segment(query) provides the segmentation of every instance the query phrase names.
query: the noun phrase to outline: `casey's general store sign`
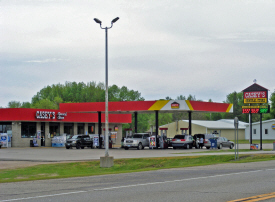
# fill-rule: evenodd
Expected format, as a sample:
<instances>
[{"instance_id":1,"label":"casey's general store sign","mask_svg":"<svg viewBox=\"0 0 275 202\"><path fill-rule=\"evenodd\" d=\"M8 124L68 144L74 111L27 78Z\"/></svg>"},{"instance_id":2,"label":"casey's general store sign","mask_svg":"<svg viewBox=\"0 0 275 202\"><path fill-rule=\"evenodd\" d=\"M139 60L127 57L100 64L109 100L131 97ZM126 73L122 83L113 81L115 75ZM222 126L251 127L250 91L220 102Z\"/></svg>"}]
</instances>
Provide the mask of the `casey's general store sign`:
<instances>
[{"instance_id":1,"label":"casey's general store sign","mask_svg":"<svg viewBox=\"0 0 275 202\"><path fill-rule=\"evenodd\" d=\"M64 116L67 116L67 112L65 113L58 112L56 115L56 112L44 111L37 111L36 114L36 118L39 119L47 119L53 120L55 119L62 120L66 117Z\"/></svg>"},{"instance_id":2,"label":"casey's general store sign","mask_svg":"<svg viewBox=\"0 0 275 202\"><path fill-rule=\"evenodd\" d=\"M254 84L250 86L244 90L243 89L244 103L247 104L256 104L267 103L268 101L268 89L265 88L255 83Z\"/></svg>"},{"instance_id":3,"label":"casey's general store sign","mask_svg":"<svg viewBox=\"0 0 275 202\"><path fill-rule=\"evenodd\" d=\"M244 103L267 103L267 92L265 91L257 91L253 92L244 92Z\"/></svg>"}]
</instances>

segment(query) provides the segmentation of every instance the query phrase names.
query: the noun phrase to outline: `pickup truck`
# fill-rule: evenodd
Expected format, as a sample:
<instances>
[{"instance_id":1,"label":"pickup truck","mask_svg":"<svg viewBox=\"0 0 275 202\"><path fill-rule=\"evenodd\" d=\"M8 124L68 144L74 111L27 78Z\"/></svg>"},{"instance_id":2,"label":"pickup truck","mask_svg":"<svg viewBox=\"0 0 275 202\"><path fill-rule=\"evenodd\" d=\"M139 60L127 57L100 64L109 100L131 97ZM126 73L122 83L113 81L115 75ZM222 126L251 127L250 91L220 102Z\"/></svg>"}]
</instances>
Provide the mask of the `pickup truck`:
<instances>
[{"instance_id":1,"label":"pickup truck","mask_svg":"<svg viewBox=\"0 0 275 202\"><path fill-rule=\"evenodd\" d=\"M149 136L151 136L147 133L138 133L134 134L131 138L125 138L124 141L124 149L127 150L130 148L137 148L139 150L144 149L144 147L149 147Z\"/></svg>"},{"instance_id":2,"label":"pickup truck","mask_svg":"<svg viewBox=\"0 0 275 202\"><path fill-rule=\"evenodd\" d=\"M79 148L84 149L86 147L91 147L89 148L93 149L93 141L90 137L89 135L74 135L74 136L67 140L65 144L66 149L70 149L71 148L76 147L76 149L81 149Z\"/></svg>"}]
</instances>

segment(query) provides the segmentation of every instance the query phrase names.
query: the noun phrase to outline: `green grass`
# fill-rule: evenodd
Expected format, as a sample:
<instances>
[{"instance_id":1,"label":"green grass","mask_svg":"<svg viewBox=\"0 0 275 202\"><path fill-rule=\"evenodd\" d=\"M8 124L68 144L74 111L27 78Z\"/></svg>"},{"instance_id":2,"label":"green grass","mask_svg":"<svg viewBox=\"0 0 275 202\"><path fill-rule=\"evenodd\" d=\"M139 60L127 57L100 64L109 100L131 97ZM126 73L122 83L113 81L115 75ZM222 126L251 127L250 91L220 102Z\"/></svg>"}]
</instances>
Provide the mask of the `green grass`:
<instances>
[{"instance_id":1,"label":"green grass","mask_svg":"<svg viewBox=\"0 0 275 202\"><path fill-rule=\"evenodd\" d=\"M250 140L238 140L238 143L241 144L250 144L249 141ZM275 140L262 140L263 145L264 144L268 143L272 143L275 142ZM260 140L252 140L252 143L255 144L260 144ZM234 141L233 139L232 141Z\"/></svg>"},{"instance_id":2,"label":"green grass","mask_svg":"<svg viewBox=\"0 0 275 202\"><path fill-rule=\"evenodd\" d=\"M202 150L197 150L196 153L221 153L230 152L235 153L235 149L226 149L228 150L221 149L223 150L217 149L208 149L210 150L206 150L200 151ZM240 149L237 151L242 152L248 152L263 151L272 151L272 149L255 150L246 149ZM174 154L191 154L188 152L179 152L177 153L171 153Z\"/></svg>"},{"instance_id":3,"label":"green grass","mask_svg":"<svg viewBox=\"0 0 275 202\"><path fill-rule=\"evenodd\" d=\"M240 155L240 161L234 161L236 155L223 155L215 156L217 155L207 156L172 157L154 158L126 159L122 159L114 160L114 166L110 168L100 168L100 161L94 161L80 162L68 163L46 164L29 167L14 169L6 169L0 170L0 183L8 182L27 181L35 180L52 179L60 178L77 177L90 176L112 174L125 173L147 171L152 170L187 167L199 166L216 164L237 162L239 163L255 161L260 161L275 160L275 154L248 154L246 155Z\"/></svg>"}]
</instances>

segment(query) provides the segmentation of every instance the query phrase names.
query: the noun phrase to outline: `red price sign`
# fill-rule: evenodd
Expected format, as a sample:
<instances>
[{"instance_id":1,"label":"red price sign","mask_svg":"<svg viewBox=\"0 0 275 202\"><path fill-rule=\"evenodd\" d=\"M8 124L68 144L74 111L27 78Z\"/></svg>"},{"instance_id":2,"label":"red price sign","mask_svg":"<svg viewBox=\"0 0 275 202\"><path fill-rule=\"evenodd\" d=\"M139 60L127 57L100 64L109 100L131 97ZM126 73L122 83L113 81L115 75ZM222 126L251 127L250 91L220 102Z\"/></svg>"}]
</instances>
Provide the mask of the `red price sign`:
<instances>
[{"instance_id":1,"label":"red price sign","mask_svg":"<svg viewBox=\"0 0 275 202\"><path fill-rule=\"evenodd\" d=\"M259 109L258 108L254 109L256 108L252 108L251 111L251 113L258 113L259 111Z\"/></svg>"},{"instance_id":2,"label":"red price sign","mask_svg":"<svg viewBox=\"0 0 275 202\"><path fill-rule=\"evenodd\" d=\"M255 106L255 108L242 108L242 113L246 114L251 113L255 114L256 113L262 113L260 114L265 113L270 113L270 109L269 106Z\"/></svg>"}]
</instances>

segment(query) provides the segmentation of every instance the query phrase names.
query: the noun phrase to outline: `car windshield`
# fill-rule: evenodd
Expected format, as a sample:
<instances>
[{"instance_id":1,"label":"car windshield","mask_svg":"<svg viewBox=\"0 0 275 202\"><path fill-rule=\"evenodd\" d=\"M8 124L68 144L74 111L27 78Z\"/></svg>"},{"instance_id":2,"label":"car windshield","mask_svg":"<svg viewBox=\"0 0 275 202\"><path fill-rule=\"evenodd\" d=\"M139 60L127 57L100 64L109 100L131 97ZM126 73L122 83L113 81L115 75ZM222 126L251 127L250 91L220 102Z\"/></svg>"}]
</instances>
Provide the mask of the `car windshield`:
<instances>
[{"instance_id":1,"label":"car windshield","mask_svg":"<svg viewBox=\"0 0 275 202\"><path fill-rule=\"evenodd\" d=\"M143 136L139 134L135 134L134 136L133 134L133 138L142 138Z\"/></svg>"},{"instance_id":2,"label":"car windshield","mask_svg":"<svg viewBox=\"0 0 275 202\"><path fill-rule=\"evenodd\" d=\"M70 139L76 139L81 138L77 135L75 135Z\"/></svg>"},{"instance_id":3,"label":"car windshield","mask_svg":"<svg viewBox=\"0 0 275 202\"><path fill-rule=\"evenodd\" d=\"M185 135L175 135L174 139L185 139Z\"/></svg>"}]
</instances>

